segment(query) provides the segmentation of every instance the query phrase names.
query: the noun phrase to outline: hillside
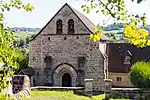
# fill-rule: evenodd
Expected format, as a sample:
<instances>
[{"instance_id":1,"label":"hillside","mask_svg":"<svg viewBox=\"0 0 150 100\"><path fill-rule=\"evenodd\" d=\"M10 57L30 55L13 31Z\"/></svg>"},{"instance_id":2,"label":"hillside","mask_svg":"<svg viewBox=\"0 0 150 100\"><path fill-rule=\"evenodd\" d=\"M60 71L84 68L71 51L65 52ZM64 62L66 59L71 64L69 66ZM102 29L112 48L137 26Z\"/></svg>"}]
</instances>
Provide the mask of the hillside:
<instances>
[{"instance_id":1,"label":"hillside","mask_svg":"<svg viewBox=\"0 0 150 100\"><path fill-rule=\"evenodd\" d=\"M104 26L99 27L106 31L119 30L124 28L123 24L119 24L119 23L115 25L113 24L112 24L105 26ZM146 29L148 31L150 31L150 25L147 26L143 28Z\"/></svg>"},{"instance_id":2,"label":"hillside","mask_svg":"<svg viewBox=\"0 0 150 100\"><path fill-rule=\"evenodd\" d=\"M123 32L124 28L123 24L118 24L114 25L113 24L109 25L104 27L104 26L99 27L102 28L104 31L105 29L105 35L109 37L112 41L113 42L117 43L118 41L120 43L125 42L129 42L127 38L125 38ZM147 30L149 33L150 31L150 25L149 25L143 29Z\"/></svg>"},{"instance_id":3,"label":"hillside","mask_svg":"<svg viewBox=\"0 0 150 100\"><path fill-rule=\"evenodd\" d=\"M32 28L20 27L14 27L13 26L12 31L13 31L17 32L15 31L20 32L20 31L27 32L36 32L40 30L42 28Z\"/></svg>"},{"instance_id":4,"label":"hillside","mask_svg":"<svg viewBox=\"0 0 150 100\"><path fill-rule=\"evenodd\" d=\"M19 28L20 27L15 27L13 28L12 29L13 33L14 31L14 35L15 39L19 40L22 39L20 40L24 40L28 37L31 37L35 35L36 33L37 35L37 32L41 29L39 28L27 28L23 27Z\"/></svg>"},{"instance_id":5,"label":"hillside","mask_svg":"<svg viewBox=\"0 0 150 100\"><path fill-rule=\"evenodd\" d=\"M110 24L112 25L103 26L99 27L101 28L105 31L105 35L109 37L112 41L113 42L128 42L128 40L124 37L123 32L124 27L123 24L115 24L117 25ZM20 39L24 40L28 37L32 37L36 34L37 34L40 29L41 28L33 28L19 27L15 27L11 29L14 31L14 35L15 39ZM148 25L148 26L143 29L145 29L150 32L150 25Z\"/></svg>"}]
</instances>

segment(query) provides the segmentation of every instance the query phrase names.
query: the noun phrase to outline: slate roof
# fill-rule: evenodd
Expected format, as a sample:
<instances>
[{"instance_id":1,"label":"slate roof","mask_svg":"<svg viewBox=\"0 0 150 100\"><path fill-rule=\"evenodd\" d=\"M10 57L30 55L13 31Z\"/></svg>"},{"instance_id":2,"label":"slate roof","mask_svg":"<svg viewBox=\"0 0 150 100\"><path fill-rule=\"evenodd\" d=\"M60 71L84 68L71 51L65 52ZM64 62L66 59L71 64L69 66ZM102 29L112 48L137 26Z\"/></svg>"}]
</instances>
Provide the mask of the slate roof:
<instances>
[{"instance_id":1,"label":"slate roof","mask_svg":"<svg viewBox=\"0 0 150 100\"><path fill-rule=\"evenodd\" d=\"M90 19L89 19L84 15L72 7L70 6L66 3L73 11L83 22L91 32L92 33L94 33L95 32L93 28L94 26L94 25ZM103 34L101 39L104 40L108 40L109 41L111 39L106 36L104 35Z\"/></svg>"},{"instance_id":2,"label":"slate roof","mask_svg":"<svg viewBox=\"0 0 150 100\"><path fill-rule=\"evenodd\" d=\"M124 55L125 56L127 51L131 53L130 56L131 54L131 63L130 68L131 66L131 65L138 61L142 61L142 60L146 61L150 61L150 47L140 48L138 48L130 44L126 43L108 43L106 49L107 49L108 61L108 68L109 72L121 73L125 73L125 69L126 67L123 63L124 59Z\"/></svg>"},{"instance_id":3,"label":"slate roof","mask_svg":"<svg viewBox=\"0 0 150 100\"><path fill-rule=\"evenodd\" d=\"M35 39L44 29L45 27L46 29L46 27L51 21L61 10L62 9L66 6L68 6L75 14L81 21L85 26L85 28L86 26L88 30L92 33L94 33L93 26L94 28L94 24L84 15L72 7L66 3L62 6L62 7L51 19L38 33L37 34L31 41ZM107 36L103 35L102 36L101 40L104 40L109 41L110 40Z\"/></svg>"},{"instance_id":4,"label":"slate roof","mask_svg":"<svg viewBox=\"0 0 150 100\"><path fill-rule=\"evenodd\" d=\"M29 76L33 76L35 74L35 70L33 68L30 67L28 68L23 69L18 73L21 74Z\"/></svg>"}]
</instances>

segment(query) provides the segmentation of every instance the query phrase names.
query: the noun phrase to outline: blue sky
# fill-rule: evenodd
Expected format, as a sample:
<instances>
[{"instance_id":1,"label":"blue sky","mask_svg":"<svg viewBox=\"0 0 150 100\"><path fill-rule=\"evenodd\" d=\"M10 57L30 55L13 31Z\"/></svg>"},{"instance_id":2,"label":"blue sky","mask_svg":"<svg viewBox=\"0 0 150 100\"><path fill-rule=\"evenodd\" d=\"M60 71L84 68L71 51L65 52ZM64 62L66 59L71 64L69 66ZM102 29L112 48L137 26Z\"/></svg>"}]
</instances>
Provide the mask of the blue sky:
<instances>
[{"instance_id":1,"label":"blue sky","mask_svg":"<svg viewBox=\"0 0 150 100\"><path fill-rule=\"evenodd\" d=\"M84 4L84 0L22 0L25 2L31 2L31 4L35 6L35 10L32 12L26 12L23 10L12 9L11 11L7 12L5 12L5 18L7 25L7 26L12 27L25 27L38 28L42 28L52 17L65 3L67 3L71 6L79 11L88 17L94 24L98 24L98 23L102 24L105 19L106 21L109 17L110 16L105 16L101 14L97 14L94 12L93 12L89 14L84 13L81 8L81 5ZM149 25L150 23L150 4L150 0L147 0L143 2L140 4L132 3L131 0L125 0L127 5L127 8L130 9L130 12L141 14L143 14L145 11L147 18L148 16L148 20L147 21ZM107 24L111 24L113 21L112 17L107 23Z\"/></svg>"}]
</instances>

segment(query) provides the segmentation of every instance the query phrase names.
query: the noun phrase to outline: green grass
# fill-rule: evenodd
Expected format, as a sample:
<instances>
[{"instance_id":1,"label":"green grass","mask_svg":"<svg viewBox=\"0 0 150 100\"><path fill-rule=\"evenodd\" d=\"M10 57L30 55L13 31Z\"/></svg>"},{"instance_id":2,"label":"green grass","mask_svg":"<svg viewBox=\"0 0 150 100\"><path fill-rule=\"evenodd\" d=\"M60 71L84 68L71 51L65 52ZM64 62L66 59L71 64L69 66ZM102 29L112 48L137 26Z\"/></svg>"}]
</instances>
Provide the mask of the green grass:
<instances>
[{"instance_id":1,"label":"green grass","mask_svg":"<svg viewBox=\"0 0 150 100\"><path fill-rule=\"evenodd\" d=\"M15 32L14 35L15 38L24 39L28 36L28 33L26 32Z\"/></svg>"},{"instance_id":2,"label":"green grass","mask_svg":"<svg viewBox=\"0 0 150 100\"><path fill-rule=\"evenodd\" d=\"M105 99L105 95L103 94L102 94L95 96L90 97L92 98L89 97L77 95L72 92L74 91L31 91L31 96L30 97L25 99L26 100L101 100ZM112 100L128 100L130 99L126 99L122 98L123 99L109 99Z\"/></svg>"},{"instance_id":3,"label":"green grass","mask_svg":"<svg viewBox=\"0 0 150 100\"><path fill-rule=\"evenodd\" d=\"M14 32L14 37L17 39L24 39L22 40L26 39L27 36L31 36L32 34L36 34L36 32L26 32L20 31L22 32Z\"/></svg>"},{"instance_id":4,"label":"green grass","mask_svg":"<svg viewBox=\"0 0 150 100\"><path fill-rule=\"evenodd\" d=\"M31 91L31 97L26 99L27 100L101 100L105 98L106 97L102 94L97 96L94 96L91 98L84 96L75 95L73 92L74 91Z\"/></svg>"},{"instance_id":5,"label":"green grass","mask_svg":"<svg viewBox=\"0 0 150 100\"><path fill-rule=\"evenodd\" d=\"M31 96L27 98L22 99L25 100L102 100L106 97L105 96L104 94L96 95L98 96L93 96L90 98L85 96L81 96L73 94L73 91L63 91L65 92L59 91L32 91L31 94ZM0 93L0 100L15 100L15 99L7 97L6 96L6 95ZM113 98L109 99L110 100L130 100L128 99L123 99L125 98L117 99L111 99ZM21 98L18 100L22 100Z\"/></svg>"}]
</instances>

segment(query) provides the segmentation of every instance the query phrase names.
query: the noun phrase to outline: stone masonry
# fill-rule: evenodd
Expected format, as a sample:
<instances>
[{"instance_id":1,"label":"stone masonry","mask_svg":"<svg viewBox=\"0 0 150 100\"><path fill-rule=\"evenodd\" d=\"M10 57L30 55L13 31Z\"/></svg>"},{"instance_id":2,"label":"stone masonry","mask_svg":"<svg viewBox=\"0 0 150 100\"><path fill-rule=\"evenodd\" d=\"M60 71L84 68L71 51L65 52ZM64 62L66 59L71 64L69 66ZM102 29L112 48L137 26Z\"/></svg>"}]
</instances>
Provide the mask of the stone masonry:
<instances>
[{"instance_id":1,"label":"stone masonry","mask_svg":"<svg viewBox=\"0 0 150 100\"><path fill-rule=\"evenodd\" d=\"M12 77L7 77L7 81L8 85L7 88L6 88L1 92L5 94L6 93L7 94L12 98L14 99L12 100L21 100L26 97L29 97L30 95L30 80L28 76L26 75L14 75L12 79Z\"/></svg>"},{"instance_id":2,"label":"stone masonry","mask_svg":"<svg viewBox=\"0 0 150 100\"><path fill-rule=\"evenodd\" d=\"M29 46L30 51L29 58L30 67L34 68L35 72L34 79L34 85L39 86L39 85L56 86L63 86L63 84L71 84L67 86L71 86L73 87L80 86L84 86L84 79L93 79L93 90L96 91L102 91L104 88L104 82L103 80L105 76L104 75L104 58L99 49L99 44L94 42L89 39L89 35L92 31L89 27L90 23L86 21L89 21L86 17L71 7L67 4L66 3L42 29L37 35L35 38L30 41ZM74 23L74 34L68 34L68 20L71 20L69 19L73 19ZM57 29L57 25L56 23L58 19L62 20L62 34L56 34Z\"/></svg>"}]
</instances>

